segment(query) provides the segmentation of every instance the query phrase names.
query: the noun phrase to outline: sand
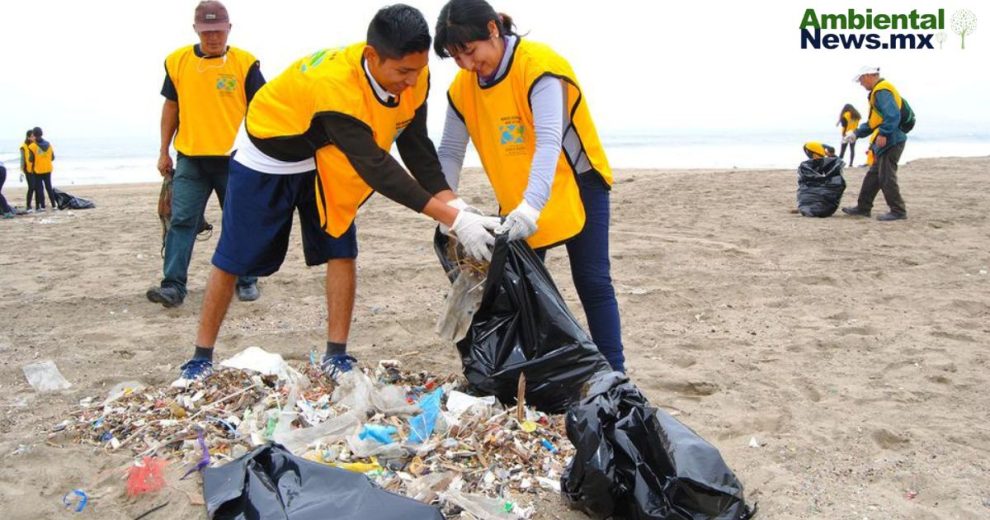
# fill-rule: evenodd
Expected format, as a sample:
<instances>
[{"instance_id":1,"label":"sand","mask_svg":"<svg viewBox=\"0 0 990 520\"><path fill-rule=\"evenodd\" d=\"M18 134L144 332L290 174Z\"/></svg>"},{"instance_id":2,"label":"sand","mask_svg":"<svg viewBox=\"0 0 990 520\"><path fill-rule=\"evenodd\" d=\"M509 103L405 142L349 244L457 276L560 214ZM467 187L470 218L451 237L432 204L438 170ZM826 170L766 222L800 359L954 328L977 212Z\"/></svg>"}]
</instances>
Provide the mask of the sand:
<instances>
[{"instance_id":1,"label":"sand","mask_svg":"<svg viewBox=\"0 0 990 520\"><path fill-rule=\"evenodd\" d=\"M796 176L792 170L619 171L613 195L612 257L630 376L654 403L672 412L719 448L765 518L887 519L986 518L990 515L990 414L987 379L990 338L990 199L985 190L990 158L921 159L901 166L900 180L911 219L892 223L839 215L822 220L794 215ZM128 462L128 457L79 446L46 446L46 432L85 396L103 396L112 384L133 378L156 385L172 380L191 349L210 258L218 235L197 244L190 270L190 293L184 305L170 311L146 301L144 291L159 280L161 267L156 185L73 187L69 193L94 200L98 209L25 216L0 222L0 518L62 517L61 495L77 487L93 495L87 517L132 518L168 500L168 505L148 518L192 518L205 516L187 495L199 489L194 481L174 482L161 495L127 500L122 482L104 472ZM431 250L430 221L376 195L359 216L359 290L350 346L362 361L399 357L409 368L459 372L454 347L437 339L432 330L448 284ZM261 283L262 299L253 303L234 303L221 334L217 355L223 358L253 344L298 360L324 341L323 269L304 267L297 230L284 269ZM28 386L20 367L40 359L53 359L73 387L64 393L38 394ZM549 254L550 269L577 316L583 321L563 249ZM465 179L464 194L473 204L491 210L494 204L480 174ZM583 518L553 498L541 503L538 518ZM846 205L854 201L865 171L847 169ZM7 189L8 200L22 202L23 190ZM219 224L219 211L211 201L209 219ZM880 196L875 213L886 209Z\"/></svg>"}]
</instances>

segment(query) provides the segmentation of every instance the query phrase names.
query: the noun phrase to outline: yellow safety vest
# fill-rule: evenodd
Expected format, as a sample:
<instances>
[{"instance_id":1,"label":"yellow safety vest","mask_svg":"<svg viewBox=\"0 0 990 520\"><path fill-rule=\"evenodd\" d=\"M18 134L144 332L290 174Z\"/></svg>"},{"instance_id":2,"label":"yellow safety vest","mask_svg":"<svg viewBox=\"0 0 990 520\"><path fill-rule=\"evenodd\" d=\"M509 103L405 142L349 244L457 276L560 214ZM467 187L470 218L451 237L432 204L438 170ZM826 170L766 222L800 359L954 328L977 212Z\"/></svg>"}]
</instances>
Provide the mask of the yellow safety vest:
<instances>
[{"instance_id":1,"label":"yellow safety vest","mask_svg":"<svg viewBox=\"0 0 990 520\"><path fill-rule=\"evenodd\" d=\"M247 129L252 140L283 139L299 138L308 131L318 115L330 113L342 114L356 119L369 127L378 146L387 153L402 130L411 123L417 110L426 101L429 88L429 70L422 71L415 86L405 91L394 105L385 105L376 95L364 68L363 51L367 44L363 42L346 47L322 50L297 61L257 92L248 110ZM373 192L355 170L343 152L331 143L314 143L318 148L314 151L318 173L316 181L317 207L323 229L332 236L339 237L350 227L360 206Z\"/></svg>"},{"instance_id":2,"label":"yellow safety vest","mask_svg":"<svg viewBox=\"0 0 990 520\"><path fill-rule=\"evenodd\" d=\"M455 78L448 92L449 102L463 120L473 143L478 152L503 214L510 212L522 202L535 150L535 128L529 97L532 86L545 75L559 78L566 91L564 132L572 125L576 131L589 162L608 185L613 183L612 173L585 100L570 64L547 45L519 39L511 56L505 76L492 85L481 86L476 72L461 70ZM575 163L561 150L549 198L540 215L537 232L526 241L534 248L546 247L570 239L583 229L586 217L576 178Z\"/></svg>"},{"instance_id":3,"label":"yellow safety vest","mask_svg":"<svg viewBox=\"0 0 990 520\"><path fill-rule=\"evenodd\" d=\"M843 117L846 121L846 124L843 130L843 134L853 131L859 126L860 120L859 118L854 118L851 111L843 111Z\"/></svg>"},{"instance_id":4,"label":"yellow safety vest","mask_svg":"<svg viewBox=\"0 0 990 520\"><path fill-rule=\"evenodd\" d=\"M252 54L235 47L228 47L225 56L207 58L196 55L193 45L176 50L166 58L165 68L178 94L179 126L174 142L175 149L184 155L195 157L217 157L229 155L247 107L245 85L248 72L257 60Z\"/></svg>"},{"instance_id":5,"label":"yellow safety vest","mask_svg":"<svg viewBox=\"0 0 990 520\"><path fill-rule=\"evenodd\" d=\"M53 170L53 156L54 158L53 146L49 143L47 150L42 150L37 143L31 143L28 148L30 152L34 155L34 159L32 167L33 173L39 175L50 174Z\"/></svg>"},{"instance_id":6,"label":"yellow safety vest","mask_svg":"<svg viewBox=\"0 0 990 520\"><path fill-rule=\"evenodd\" d=\"M902 99L896 88L888 81L881 78L871 91L868 97L870 105L870 112L868 121L870 129L876 129L882 124L883 120L882 114L876 108L876 96L879 91L886 90L892 94L898 109L902 109Z\"/></svg>"},{"instance_id":7,"label":"yellow safety vest","mask_svg":"<svg viewBox=\"0 0 990 520\"><path fill-rule=\"evenodd\" d=\"M23 173L31 174L33 171L31 168L31 164L29 160L29 145L21 143L20 147L21 159L21 168Z\"/></svg>"}]
</instances>

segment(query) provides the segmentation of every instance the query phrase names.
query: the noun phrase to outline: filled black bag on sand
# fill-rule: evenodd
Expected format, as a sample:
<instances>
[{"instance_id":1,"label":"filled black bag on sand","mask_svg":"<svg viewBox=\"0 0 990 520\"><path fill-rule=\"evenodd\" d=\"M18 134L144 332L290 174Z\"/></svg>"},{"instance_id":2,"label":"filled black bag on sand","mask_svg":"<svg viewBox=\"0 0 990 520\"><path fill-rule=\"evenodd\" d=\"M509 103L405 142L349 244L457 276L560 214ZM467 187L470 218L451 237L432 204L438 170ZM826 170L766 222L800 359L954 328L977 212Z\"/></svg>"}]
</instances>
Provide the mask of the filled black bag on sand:
<instances>
[{"instance_id":1,"label":"filled black bag on sand","mask_svg":"<svg viewBox=\"0 0 990 520\"><path fill-rule=\"evenodd\" d=\"M725 463L718 450L690 429L665 412L649 405L638 389L621 373L613 372L597 376L590 382L584 399L567 412L566 423L568 436L577 452L561 479L562 494L572 508L580 509L595 518L613 517L635 519L692 520L741 520L751 518L755 512L745 504L742 485Z\"/></svg>"},{"instance_id":2,"label":"filled black bag on sand","mask_svg":"<svg viewBox=\"0 0 990 520\"><path fill-rule=\"evenodd\" d=\"M95 208L95 204L91 201L70 195L56 188L53 188L57 205L59 210L72 209L90 209Z\"/></svg>"},{"instance_id":3,"label":"filled black bag on sand","mask_svg":"<svg viewBox=\"0 0 990 520\"><path fill-rule=\"evenodd\" d=\"M801 163L798 169L798 183L797 198L798 210L801 215L811 217L827 217L832 215L839 207L846 185L843 175L843 162L841 157L827 157L808 160Z\"/></svg>"},{"instance_id":4,"label":"filled black bag on sand","mask_svg":"<svg viewBox=\"0 0 990 520\"><path fill-rule=\"evenodd\" d=\"M480 307L474 316L466 337L457 343L465 376L474 391L483 395L495 395L502 403L510 404L516 401L520 372L526 375L525 399L527 404L547 413L561 413L580 399L580 389L594 374L611 371L610 366L587 334L572 315L542 262L524 241L507 242L504 237L497 237ZM434 241L435 249L448 276L456 275L457 269L448 250L449 238L437 231Z\"/></svg>"},{"instance_id":5,"label":"filled black bag on sand","mask_svg":"<svg viewBox=\"0 0 990 520\"><path fill-rule=\"evenodd\" d=\"M206 469L203 474L203 491L208 517L212 519L249 520L287 519L298 520L349 519L440 520L444 518L439 509L415 500L385 491L373 485L365 475L306 460L296 456L278 444L270 443L259 447L237 459L219 467Z\"/></svg>"}]
</instances>

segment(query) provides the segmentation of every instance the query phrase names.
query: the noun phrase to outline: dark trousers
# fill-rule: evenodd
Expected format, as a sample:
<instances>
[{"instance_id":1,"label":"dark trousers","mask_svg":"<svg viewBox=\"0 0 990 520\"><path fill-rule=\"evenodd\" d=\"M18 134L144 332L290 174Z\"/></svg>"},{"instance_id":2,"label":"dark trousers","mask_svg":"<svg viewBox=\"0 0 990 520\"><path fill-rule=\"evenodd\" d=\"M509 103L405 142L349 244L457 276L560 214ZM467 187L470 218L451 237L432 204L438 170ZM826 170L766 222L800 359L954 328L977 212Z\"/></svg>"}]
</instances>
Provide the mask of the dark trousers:
<instances>
[{"instance_id":1,"label":"dark trousers","mask_svg":"<svg viewBox=\"0 0 990 520\"><path fill-rule=\"evenodd\" d=\"M847 145L850 151L849 158L849 167L854 167L855 151L855 142L851 143L847 143L843 142L841 145L839 157L844 158Z\"/></svg>"},{"instance_id":2,"label":"dark trousers","mask_svg":"<svg viewBox=\"0 0 990 520\"><path fill-rule=\"evenodd\" d=\"M3 185L5 184L7 173L5 168L0 167L0 214L7 214L13 212L7 201L3 195L2 192Z\"/></svg>"},{"instance_id":3,"label":"dark trousers","mask_svg":"<svg viewBox=\"0 0 990 520\"><path fill-rule=\"evenodd\" d=\"M53 208L57 208L57 204L51 182L51 173L34 175L35 183L35 191L37 199L38 208L45 208L45 193L47 192Z\"/></svg>"},{"instance_id":4,"label":"dark trousers","mask_svg":"<svg viewBox=\"0 0 990 520\"><path fill-rule=\"evenodd\" d=\"M586 213L586 222L581 232L566 243L574 284L585 311L592 339L614 370L624 371L624 358L619 311L610 273L609 241L610 204L608 187L596 172L590 171L578 177L579 190ZM536 252L542 260L545 256L546 248Z\"/></svg>"},{"instance_id":5,"label":"dark trousers","mask_svg":"<svg viewBox=\"0 0 990 520\"><path fill-rule=\"evenodd\" d=\"M169 228L165 238L162 287L174 287L179 290L184 298L187 293L187 276L195 242L203 217L204 210L212 193L215 193L218 201L223 209L227 189L229 158L190 158L179 154L177 158L173 179L172 215ZM256 277L240 277L237 285L249 285L255 283Z\"/></svg>"},{"instance_id":6,"label":"dark trousers","mask_svg":"<svg viewBox=\"0 0 990 520\"><path fill-rule=\"evenodd\" d=\"M36 185L35 175L32 173L24 173L25 179L27 185L26 202L26 209L32 209L32 198L36 196ZM34 207L41 207L42 199L37 199L36 205ZM39 197L44 197L41 195L37 195Z\"/></svg>"},{"instance_id":7,"label":"dark trousers","mask_svg":"<svg viewBox=\"0 0 990 520\"><path fill-rule=\"evenodd\" d=\"M876 156L873 164L867 172L860 191L857 206L862 211L871 211L876 194L882 191L883 195L891 213L902 215L906 215L906 207L899 190L897 179L898 162L905 147L906 141L888 147L881 153Z\"/></svg>"}]
</instances>

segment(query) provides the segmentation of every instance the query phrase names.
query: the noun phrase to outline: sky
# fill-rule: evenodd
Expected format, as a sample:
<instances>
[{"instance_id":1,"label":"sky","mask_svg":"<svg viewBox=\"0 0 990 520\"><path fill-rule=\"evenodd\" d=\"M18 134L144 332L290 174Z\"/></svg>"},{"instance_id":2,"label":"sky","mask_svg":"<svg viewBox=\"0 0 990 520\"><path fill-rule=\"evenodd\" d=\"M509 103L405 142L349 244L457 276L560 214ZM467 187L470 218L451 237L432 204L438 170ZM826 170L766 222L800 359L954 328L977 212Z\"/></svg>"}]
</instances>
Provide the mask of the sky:
<instances>
[{"instance_id":1,"label":"sky","mask_svg":"<svg viewBox=\"0 0 990 520\"><path fill-rule=\"evenodd\" d=\"M813 2L609 0L503 0L490 3L515 19L519 33L552 46L572 63L602 135L670 134L712 132L730 137L786 130L833 128L842 104L852 102L866 113L865 91L850 79L862 65L875 65L909 98L921 123L940 132L989 133L990 109L986 94L990 87L990 26L990 9L972 0L907 4L901 1L858 2L823 0ZM128 0L50 1L0 2L0 138L19 139L27 127L42 126L50 139L87 137L101 139L145 138L156 143L162 102L163 60L174 49L198 41L191 26L196 0ZM362 41L370 18L384 3L364 1L226 0L233 26L229 42L258 56L265 76L272 79L294 60L318 49ZM842 13L851 7L876 13L933 12L944 7L947 25L954 11L965 7L977 15L978 25L961 50L959 37L947 27L948 40L936 50L801 50L799 25L808 7L820 13ZM453 61L431 56L430 130L438 140L446 105L445 90L457 69ZM433 28L443 1L411 0Z\"/></svg>"}]
</instances>

